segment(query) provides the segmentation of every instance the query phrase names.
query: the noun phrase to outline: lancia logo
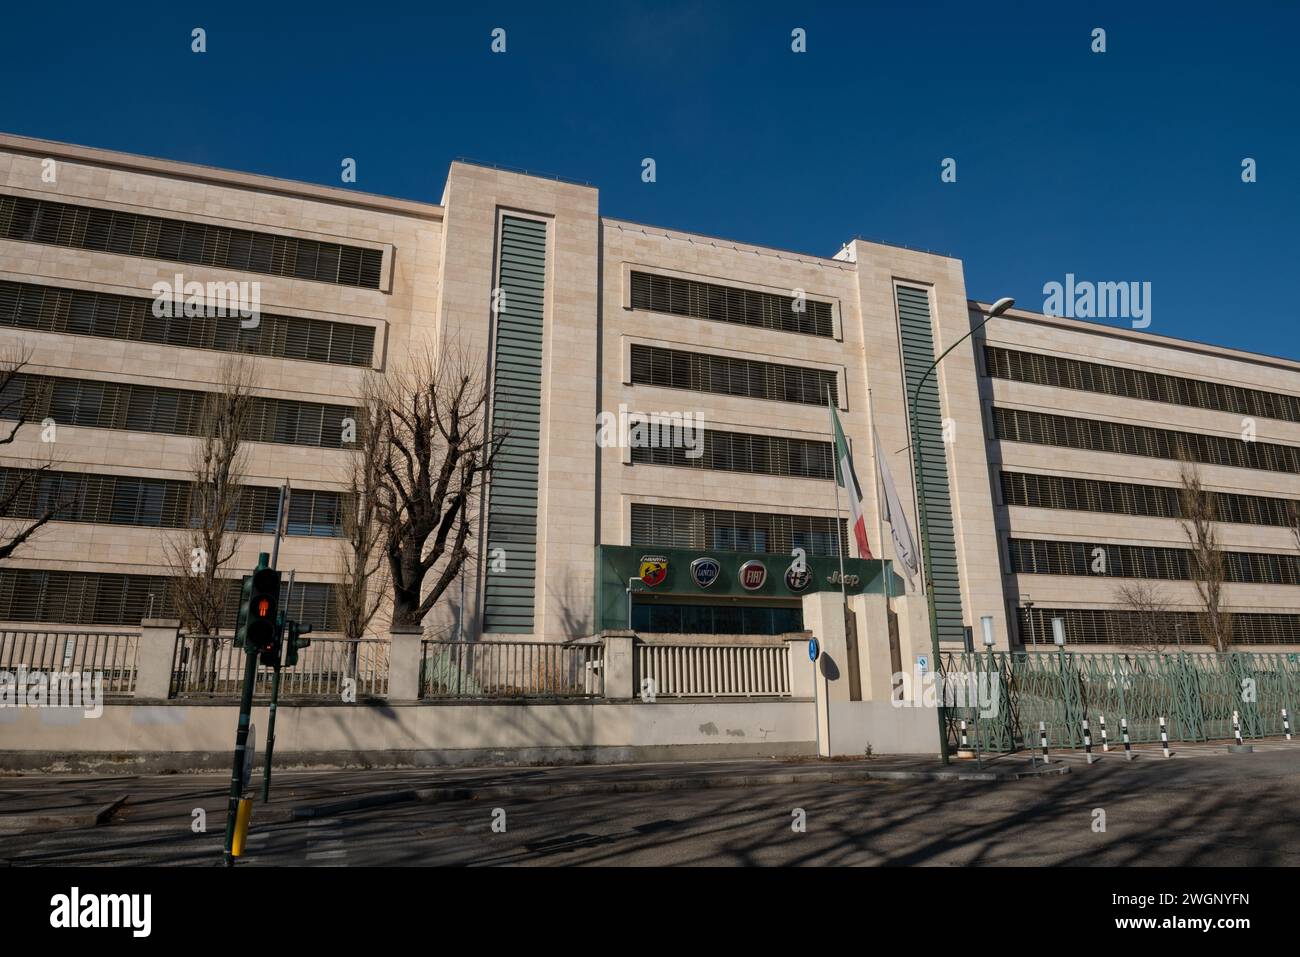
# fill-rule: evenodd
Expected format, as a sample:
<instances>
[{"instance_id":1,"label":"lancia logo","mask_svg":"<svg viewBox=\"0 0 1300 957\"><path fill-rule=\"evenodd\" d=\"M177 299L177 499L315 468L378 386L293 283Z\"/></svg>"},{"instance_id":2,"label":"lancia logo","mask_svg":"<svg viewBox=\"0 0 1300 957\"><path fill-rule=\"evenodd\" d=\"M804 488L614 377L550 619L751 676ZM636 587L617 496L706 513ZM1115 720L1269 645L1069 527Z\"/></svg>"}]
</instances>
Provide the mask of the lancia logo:
<instances>
[{"instance_id":1,"label":"lancia logo","mask_svg":"<svg viewBox=\"0 0 1300 957\"><path fill-rule=\"evenodd\" d=\"M662 583L666 578L668 567L668 558L663 556L642 556L639 573L640 580L648 587L654 587Z\"/></svg>"},{"instance_id":2,"label":"lancia logo","mask_svg":"<svg viewBox=\"0 0 1300 957\"><path fill-rule=\"evenodd\" d=\"M807 565L794 562L785 573L785 584L790 591L798 593L807 589L812 579L812 574Z\"/></svg>"},{"instance_id":3,"label":"lancia logo","mask_svg":"<svg viewBox=\"0 0 1300 957\"><path fill-rule=\"evenodd\" d=\"M766 567L761 561L751 560L743 563L739 570L739 581L743 588L752 591L762 588L766 581L767 573Z\"/></svg>"},{"instance_id":4,"label":"lancia logo","mask_svg":"<svg viewBox=\"0 0 1300 957\"><path fill-rule=\"evenodd\" d=\"M708 588L718 579L721 570L719 562L713 558L705 557L694 560L690 566L691 577L697 586L701 588Z\"/></svg>"}]
</instances>

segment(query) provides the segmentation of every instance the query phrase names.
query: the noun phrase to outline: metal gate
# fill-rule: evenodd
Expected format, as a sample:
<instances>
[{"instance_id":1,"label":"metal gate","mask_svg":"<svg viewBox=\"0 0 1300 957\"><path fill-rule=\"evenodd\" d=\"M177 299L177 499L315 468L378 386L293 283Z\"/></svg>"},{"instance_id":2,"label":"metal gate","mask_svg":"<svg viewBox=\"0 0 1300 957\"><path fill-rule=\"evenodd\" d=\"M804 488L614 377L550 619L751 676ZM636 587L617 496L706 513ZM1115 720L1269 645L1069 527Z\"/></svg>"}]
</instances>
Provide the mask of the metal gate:
<instances>
[{"instance_id":1,"label":"metal gate","mask_svg":"<svg viewBox=\"0 0 1300 957\"><path fill-rule=\"evenodd\" d=\"M959 744L961 720L967 721L967 739L988 751L1015 751L1029 738L1036 741L1040 721L1044 724L1053 747L1082 747L1082 720L1089 719L1094 742L1099 738L1099 720L1104 717L1112 741L1119 741L1121 717L1126 719L1133 742L1159 742L1159 718L1166 718L1170 740L1190 742L1232 738L1232 714L1237 711L1244 739L1283 734L1282 709L1286 709L1295 728L1296 705L1300 702L1300 655L1283 653L1020 653L946 653L940 660L950 745ZM966 691L978 689L977 699Z\"/></svg>"}]
</instances>

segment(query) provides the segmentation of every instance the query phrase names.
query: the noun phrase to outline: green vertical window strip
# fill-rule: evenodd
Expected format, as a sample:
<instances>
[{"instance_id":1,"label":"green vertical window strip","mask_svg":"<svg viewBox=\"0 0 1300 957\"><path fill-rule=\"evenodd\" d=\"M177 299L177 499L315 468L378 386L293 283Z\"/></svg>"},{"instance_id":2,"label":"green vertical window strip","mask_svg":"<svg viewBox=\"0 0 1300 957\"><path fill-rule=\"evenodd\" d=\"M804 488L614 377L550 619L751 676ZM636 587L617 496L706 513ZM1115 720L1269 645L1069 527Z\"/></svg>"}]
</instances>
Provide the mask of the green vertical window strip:
<instances>
[{"instance_id":1,"label":"green vertical window strip","mask_svg":"<svg viewBox=\"0 0 1300 957\"><path fill-rule=\"evenodd\" d=\"M964 643L963 619L960 585L957 568L955 536L942 421L936 369L927 380L921 391L916 412L918 434L915 441L924 448L924 477L929 547L933 576L932 588L935 600L940 641ZM896 287L905 376L910 415L916 387L935 357L929 295L925 289L900 285ZM917 465L914 451L914 473Z\"/></svg>"},{"instance_id":2,"label":"green vertical window strip","mask_svg":"<svg viewBox=\"0 0 1300 957\"><path fill-rule=\"evenodd\" d=\"M496 633L530 633L534 632L541 379L547 226L544 222L504 216L500 241L498 286L502 294L495 337L492 428L506 435L492 472L488 505L488 547L483 630ZM505 569L493 571L494 549L504 550Z\"/></svg>"}]
</instances>

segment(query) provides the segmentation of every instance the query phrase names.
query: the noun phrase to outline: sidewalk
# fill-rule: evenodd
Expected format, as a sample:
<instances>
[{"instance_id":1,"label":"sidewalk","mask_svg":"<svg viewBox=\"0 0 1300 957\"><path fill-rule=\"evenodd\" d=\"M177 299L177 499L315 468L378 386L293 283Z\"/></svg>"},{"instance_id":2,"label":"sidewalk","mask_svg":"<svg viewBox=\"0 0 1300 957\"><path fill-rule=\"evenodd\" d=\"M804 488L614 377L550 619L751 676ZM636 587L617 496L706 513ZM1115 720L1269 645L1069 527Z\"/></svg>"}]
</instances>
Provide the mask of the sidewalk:
<instances>
[{"instance_id":1,"label":"sidewalk","mask_svg":"<svg viewBox=\"0 0 1300 957\"><path fill-rule=\"evenodd\" d=\"M261 803L261 770L255 772L249 793L255 797L254 816L261 821L302 820L387 804L504 798L525 799L562 795L636 793L713 788L734 788L803 783L832 784L871 780L958 780L994 783L1034 774L1027 761L1001 761L980 771L972 761L955 761L947 769L934 758L919 756L884 756L867 760L752 760L554 767L275 772L268 806ZM96 816L101 824L172 828L202 807L208 816L224 819L229 787L229 774L122 776L62 776L31 774L0 777L0 835L95 826ZM1068 774L1068 767L1039 768L1036 773ZM110 815L103 810L124 797L126 801Z\"/></svg>"}]
</instances>

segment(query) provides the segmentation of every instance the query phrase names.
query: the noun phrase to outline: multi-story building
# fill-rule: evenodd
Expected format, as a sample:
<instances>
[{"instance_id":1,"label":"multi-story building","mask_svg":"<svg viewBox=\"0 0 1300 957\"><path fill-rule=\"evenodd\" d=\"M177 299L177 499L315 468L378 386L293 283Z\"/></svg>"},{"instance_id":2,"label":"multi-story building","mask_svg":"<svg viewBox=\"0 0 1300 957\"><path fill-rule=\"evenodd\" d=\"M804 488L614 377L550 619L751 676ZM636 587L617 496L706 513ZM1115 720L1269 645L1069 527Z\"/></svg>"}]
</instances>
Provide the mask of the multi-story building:
<instances>
[{"instance_id":1,"label":"multi-story building","mask_svg":"<svg viewBox=\"0 0 1300 957\"><path fill-rule=\"evenodd\" d=\"M1068 643L1131 644L1153 609L1178 641L1199 644L1192 555L1179 520L1180 470L1193 468L1214 497L1227 572L1226 598L1239 643L1300 647L1300 543L1290 529L1300 488L1300 363L1013 309L958 345L922 383L927 367L982 320L988 305L969 300L959 259L858 240L823 258L606 218L596 188L458 162L451 166L442 203L432 205L6 135L0 138L0 334L27 363L13 382L35 411L3 453L6 475L52 459L47 487L72 491L77 503L0 564L0 624L129 625L167 611L168 530L183 527L197 401L220 386L231 354L249 355L258 390L234 568L245 572L269 546L277 488L287 478L295 491L279 567L296 569L298 614L326 631L335 626L329 588L339 580L339 506L351 452L341 435L365 375L396 370L412 352L454 344L481 363L491 395L491 424L510 433L481 503L463 614L457 588L425 622L430 631L562 640L631 624L635 631L727 635L830 629L843 569L859 613L856 642L872 675L931 647L918 584L880 564L895 557L881 514L874 446L882 449L914 533L918 516L914 446L924 450L926 511L938 634L953 649L988 617L997 647L1051 642L1051 618L1063 618ZM261 324L241 332L238 318L155 318L155 284L258 282ZM858 555L836 469L828 395L853 451L871 556ZM622 439L619 425L653 412L678 426L668 446ZM1118 590L1133 581L1146 583L1144 611ZM16 504L11 525L40 510L30 494ZM787 574L797 548L808 556L809 575ZM898 609L902 626L891 642L884 606Z\"/></svg>"}]
</instances>

